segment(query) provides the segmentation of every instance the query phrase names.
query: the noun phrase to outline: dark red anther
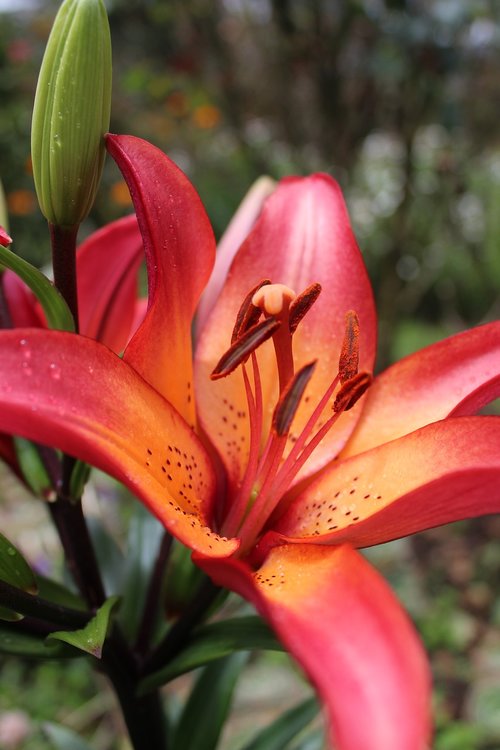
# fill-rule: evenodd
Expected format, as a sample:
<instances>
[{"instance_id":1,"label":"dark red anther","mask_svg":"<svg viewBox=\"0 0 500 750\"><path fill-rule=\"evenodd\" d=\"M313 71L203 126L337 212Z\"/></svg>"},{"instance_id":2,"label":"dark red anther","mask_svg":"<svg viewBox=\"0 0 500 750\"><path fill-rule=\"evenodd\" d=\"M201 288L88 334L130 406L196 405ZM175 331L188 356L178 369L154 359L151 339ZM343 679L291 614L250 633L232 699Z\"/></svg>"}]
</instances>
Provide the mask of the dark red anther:
<instances>
[{"instance_id":1,"label":"dark red anther","mask_svg":"<svg viewBox=\"0 0 500 750\"><path fill-rule=\"evenodd\" d=\"M289 308L289 328L291 335L295 332L300 322L316 301L322 289L320 284L316 282L307 287L307 288L294 299Z\"/></svg>"},{"instance_id":2,"label":"dark red anther","mask_svg":"<svg viewBox=\"0 0 500 750\"><path fill-rule=\"evenodd\" d=\"M349 310L345 316L345 333L340 355L339 360L339 377L341 384L345 383L351 379L358 373L359 365L359 322L358 317L355 311Z\"/></svg>"},{"instance_id":3,"label":"dark red anther","mask_svg":"<svg viewBox=\"0 0 500 750\"><path fill-rule=\"evenodd\" d=\"M216 380L227 376L232 372L250 356L258 347L272 336L282 323L274 318L267 318L246 331L241 337L237 339L221 358L211 374L211 379Z\"/></svg>"},{"instance_id":4,"label":"dark red anther","mask_svg":"<svg viewBox=\"0 0 500 750\"><path fill-rule=\"evenodd\" d=\"M359 399L365 392L372 382L372 374L365 372L359 372L343 384L336 396L333 408L335 412L339 412L346 411L352 408Z\"/></svg>"},{"instance_id":5,"label":"dark red anther","mask_svg":"<svg viewBox=\"0 0 500 750\"><path fill-rule=\"evenodd\" d=\"M272 426L278 436L283 436L287 434L300 402L306 387L312 375L317 361L313 361L300 369L294 376L284 390L274 411Z\"/></svg>"},{"instance_id":6,"label":"dark red anther","mask_svg":"<svg viewBox=\"0 0 500 750\"><path fill-rule=\"evenodd\" d=\"M238 311L235 324L233 330L231 340L232 345L250 328L258 322L262 313L260 309L252 304L252 299L255 293L262 287L271 284L271 280L264 279L255 286L246 296Z\"/></svg>"}]
</instances>

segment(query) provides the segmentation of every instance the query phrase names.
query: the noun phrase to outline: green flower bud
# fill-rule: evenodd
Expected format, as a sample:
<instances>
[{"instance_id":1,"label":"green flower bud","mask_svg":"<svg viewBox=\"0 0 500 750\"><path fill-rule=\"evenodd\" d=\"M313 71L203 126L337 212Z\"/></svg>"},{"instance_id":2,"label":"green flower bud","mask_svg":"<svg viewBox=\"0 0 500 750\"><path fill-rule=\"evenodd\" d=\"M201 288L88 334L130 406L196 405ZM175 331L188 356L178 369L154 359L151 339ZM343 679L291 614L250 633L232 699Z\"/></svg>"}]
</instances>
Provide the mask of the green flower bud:
<instances>
[{"instance_id":1,"label":"green flower bud","mask_svg":"<svg viewBox=\"0 0 500 750\"><path fill-rule=\"evenodd\" d=\"M88 213L93 203L102 172L105 154L103 135L109 128L111 93L111 45L108 19L102 0L65 0L59 9L47 45L40 72L35 99L32 124L32 156L35 185L41 210L51 224L68 228L78 226Z\"/></svg>"}]
</instances>

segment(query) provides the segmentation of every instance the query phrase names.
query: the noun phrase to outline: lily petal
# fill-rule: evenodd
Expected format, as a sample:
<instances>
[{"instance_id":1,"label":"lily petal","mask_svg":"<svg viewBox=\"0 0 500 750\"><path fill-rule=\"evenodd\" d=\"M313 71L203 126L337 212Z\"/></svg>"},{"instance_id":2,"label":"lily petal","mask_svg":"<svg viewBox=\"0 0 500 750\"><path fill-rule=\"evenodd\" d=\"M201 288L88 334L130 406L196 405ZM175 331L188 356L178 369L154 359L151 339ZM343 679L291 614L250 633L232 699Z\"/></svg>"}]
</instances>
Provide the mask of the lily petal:
<instances>
[{"instance_id":1,"label":"lily petal","mask_svg":"<svg viewBox=\"0 0 500 750\"><path fill-rule=\"evenodd\" d=\"M142 239L135 214L113 222L89 236L80 246L77 253L77 273L79 304L80 332L107 345L116 352L121 352L129 338L133 322L137 295L137 277L139 266L143 258L143 250Z\"/></svg>"},{"instance_id":2,"label":"lily petal","mask_svg":"<svg viewBox=\"0 0 500 750\"><path fill-rule=\"evenodd\" d=\"M3 290L7 303L13 327L45 327L46 323L44 314L35 296L24 282L13 272L6 268L1 277L0 282L3 286Z\"/></svg>"},{"instance_id":3,"label":"lily petal","mask_svg":"<svg viewBox=\"0 0 500 750\"><path fill-rule=\"evenodd\" d=\"M399 361L376 378L366 395L362 416L342 455L351 456L409 433L431 422L437 421L451 414L464 416L475 413L483 406L500 395L500 322L495 322L459 334L427 347Z\"/></svg>"},{"instance_id":4,"label":"lily petal","mask_svg":"<svg viewBox=\"0 0 500 750\"><path fill-rule=\"evenodd\" d=\"M201 443L178 413L126 363L101 344L78 335L32 329L0 332L0 430L59 448L103 470L122 482L184 543L208 554L229 554L239 543L222 539L208 529L214 492L214 476L210 461Z\"/></svg>"},{"instance_id":5,"label":"lily petal","mask_svg":"<svg viewBox=\"0 0 500 750\"><path fill-rule=\"evenodd\" d=\"M410 434L334 465L297 497L288 511L274 528L287 538L300 537L296 541L304 541L303 536L313 543L333 543L348 542L358 547L378 544L453 521L498 512L500 507L500 417L458 417L431 424ZM268 539L266 544L275 543Z\"/></svg>"},{"instance_id":6,"label":"lily petal","mask_svg":"<svg viewBox=\"0 0 500 750\"><path fill-rule=\"evenodd\" d=\"M318 357L316 370L297 413L292 430L296 435L305 423L311 410L307 402L315 403L319 400L337 372L339 356L345 329L345 312L355 309L360 319L360 369L370 371L373 367L376 338L374 306L371 289L361 255L352 232L345 204L338 184L327 175L318 174L308 178L290 178L283 180L266 202L252 231L236 255L224 287L199 339L196 355L196 384L201 423L224 459L230 477L235 484L240 479L248 457L248 420L235 420L232 415L246 412L245 388L241 373L212 383L209 376L222 354L229 348L232 330L238 310L247 293L264 278L287 285L298 294L315 281L322 285L324 291L300 324L294 336L294 353L296 370ZM313 454L307 465L308 474L322 466L343 446L354 426L360 409L356 408L346 413ZM261 346L258 356L267 411L264 416L264 434L269 427L276 400L277 376L272 343Z\"/></svg>"},{"instance_id":7,"label":"lily petal","mask_svg":"<svg viewBox=\"0 0 500 750\"><path fill-rule=\"evenodd\" d=\"M272 549L263 566L254 575L242 562L195 559L217 583L233 589L252 602L273 627L281 641L302 666L316 686L325 705L331 728L331 743L340 750L425 750L430 732L430 677L425 655L414 629L384 580L360 555L348 546L334 547L287 545Z\"/></svg>"},{"instance_id":8,"label":"lily petal","mask_svg":"<svg viewBox=\"0 0 500 750\"><path fill-rule=\"evenodd\" d=\"M258 179L248 191L218 243L215 266L198 308L196 322L198 331L201 330L217 299L225 281L231 264L237 251L250 232L261 211L265 201L277 187L275 181L265 175Z\"/></svg>"},{"instance_id":9,"label":"lily petal","mask_svg":"<svg viewBox=\"0 0 500 750\"><path fill-rule=\"evenodd\" d=\"M122 172L130 190L143 240L148 270L149 294L148 312L140 328L127 346L124 357L155 389L171 402L189 424L194 425L194 402L192 387L191 323L202 291L206 284L213 266L215 255L215 243L211 227L202 204L194 188L185 176L163 152L145 141L132 136L107 135L107 147Z\"/></svg>"}]
</instances>

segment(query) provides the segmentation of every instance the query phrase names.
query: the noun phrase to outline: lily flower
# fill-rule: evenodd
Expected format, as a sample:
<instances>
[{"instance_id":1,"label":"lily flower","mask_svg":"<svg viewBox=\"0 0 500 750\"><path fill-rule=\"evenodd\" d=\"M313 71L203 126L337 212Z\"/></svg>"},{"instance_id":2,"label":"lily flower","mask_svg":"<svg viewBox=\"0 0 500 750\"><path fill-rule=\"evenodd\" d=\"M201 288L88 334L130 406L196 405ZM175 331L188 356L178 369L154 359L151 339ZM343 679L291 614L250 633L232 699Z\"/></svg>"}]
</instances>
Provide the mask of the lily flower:
<instances>
[{"instance_id":1,"label":"lily flower","mask_svg":"<svg viewBox=\"0 0 500 750\"><path fill-rule=\"evenodd\" d=\"M186 177L157 148L132 136L107 136L107 146L129 185L142 235L149 275L148 312L120 358L103 344L81 335L34 329L0 331L0 429L63 449L122 481L194 555L194 559L216 583L234 590L253 603L311 679L325 704L331 740L339 750L422 750L428 746L430 730L430 677L425 655L411 623L385 582L356 549L463 518L500 509L500 418L472 415L500 392L500 324L492 323L448 339L407 358L372 380L376 341L376 320L371 288L338 185L328 175L284 179L266 201L246 240L232 243L209 283L215 260L214 236L201 202ZM194 313L207 282L194 354L191 335Z\"/></svg>"}]
</instances>

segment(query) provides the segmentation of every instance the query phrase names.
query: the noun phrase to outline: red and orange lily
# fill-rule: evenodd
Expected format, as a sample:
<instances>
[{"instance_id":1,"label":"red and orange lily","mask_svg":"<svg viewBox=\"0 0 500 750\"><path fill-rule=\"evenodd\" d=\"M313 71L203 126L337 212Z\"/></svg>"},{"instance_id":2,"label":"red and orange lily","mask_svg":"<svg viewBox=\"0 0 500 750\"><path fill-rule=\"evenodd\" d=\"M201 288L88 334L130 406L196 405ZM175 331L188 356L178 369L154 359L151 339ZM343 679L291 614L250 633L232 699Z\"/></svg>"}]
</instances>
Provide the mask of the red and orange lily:
<instances>
[{"instance_id":1,"label":"red and orange lily","mask_svg":"<svg viewBox=\"0 0 500 750\"><path fill-rule=\"evenodd\" d=\"M283 180L263 205L258 219L239 249L235 240L216 263L213 234L201 202L185 176L158 149L135 137L108 136L107 145L129 185L144 245L149 275L149 311L120 358L103 344L83 336L33 328L0 332L0 429L63 449L120 479L194 554L195 561L218 583L251 600L314 682L325 704L335 746L343 750L424 750L430 738L429 671L418 637L387 585L355 548L380 543L453 520L500 509L500 418L472 415L500 391L500 324L490 324L454 337L403 360L372 381L376 339L376 321L371 289L338 185L326 175ZM193 356L191 332L194 314L207 283Z\"/></svg>"}]
</instances>

